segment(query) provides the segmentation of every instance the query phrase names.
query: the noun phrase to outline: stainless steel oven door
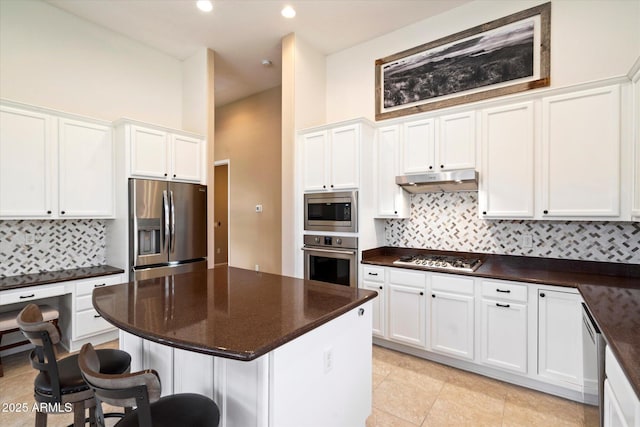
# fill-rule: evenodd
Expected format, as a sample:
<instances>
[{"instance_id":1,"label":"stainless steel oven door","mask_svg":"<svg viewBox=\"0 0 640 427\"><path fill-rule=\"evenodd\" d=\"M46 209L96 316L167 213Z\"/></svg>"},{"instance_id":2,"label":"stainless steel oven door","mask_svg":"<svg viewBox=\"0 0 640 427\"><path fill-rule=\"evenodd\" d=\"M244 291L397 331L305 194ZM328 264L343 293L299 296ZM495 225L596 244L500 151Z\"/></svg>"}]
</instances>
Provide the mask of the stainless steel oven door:
<instances>
[{"instance_id":1,"label":"stainless steel oven door","mask_svg":"<svg viewBox=\"0 0 640 427\"><path fill-rule=\"evenodd\" d=\"M304 252L304 278L308 280L314 280L348 286L357 288L357 249L330 249L306 246L302 248Z\"/></svg>"}]
</instances>

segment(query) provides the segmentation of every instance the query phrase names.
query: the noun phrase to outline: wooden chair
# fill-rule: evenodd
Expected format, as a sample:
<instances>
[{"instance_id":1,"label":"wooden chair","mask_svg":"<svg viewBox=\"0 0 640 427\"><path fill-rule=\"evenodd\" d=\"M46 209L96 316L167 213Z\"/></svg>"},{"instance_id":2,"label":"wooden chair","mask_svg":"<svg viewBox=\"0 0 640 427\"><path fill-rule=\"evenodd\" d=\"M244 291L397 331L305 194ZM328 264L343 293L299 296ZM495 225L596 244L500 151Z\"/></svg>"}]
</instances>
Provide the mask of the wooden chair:
<instances>
[{"instance_id":1,"label":"wooden chair","mask_svg":"<svg viewBox=\"0 0 640 427\"><path fill-rule=\"evenodd\" d=\"M46 427L48 413L65 412L70 404L74 412L74 426L79 427L85 425L85 409L89 408L90 412L89 421L95 425L95 401L93 392L84 381L78 365L78 355L73 355L57 360L55 346L60 340L59 330L50 323L43 321L43 316L37 305L29 304L17 315L17 322L21 331L35 347L30 356L32 366L39 371L34 381L34 399L39 405L35 422L36 427ZM103 371L113 374L122 374L129 372L131 359L130 355L124 351L113 349L100 349L96 353Z\"/></svg>"},{"instance_id":2,"label":"wooden chair","mask_svg":"<svg viewBox=\"0 0 640 427\"><path fill-rule=\"evenodd\" d=\"M14 310L0 313L0 351L17 347L29 343L28 339L17 342L4 345L1 345L3 335L19 331L19 328L17 322L17 316L21 310ZM59 330L57 326L59 316L59 312L55 308L45 305L40 305L39 307L42 313L43 319L44 321L52 323ZM0 378L4 374L1 357L0 358Z\"/></svg>"},{"instance_id":3,"label":"wooden chair","mask_svg":"<svg viewBox=\"0 0 640 427\"><path fill-rule=\"evenodd\" d=\"M135 410L126 414L115 426L120 427L172 427L176 426L187 427L214 427L219 425L220 415L219 409L215 402L205 396L188 393L171 395L160 398L161 388L160 378L155 370L147 370L134 373L114 374L101 373L101 361L91 344L85 344L80 351L78 361L84 379L94 392L96 397L96 414L99 427L104 427L104 419L102 415L101 402L116 406L131 407L136 406Z\"/></svg>"}]
</instances>

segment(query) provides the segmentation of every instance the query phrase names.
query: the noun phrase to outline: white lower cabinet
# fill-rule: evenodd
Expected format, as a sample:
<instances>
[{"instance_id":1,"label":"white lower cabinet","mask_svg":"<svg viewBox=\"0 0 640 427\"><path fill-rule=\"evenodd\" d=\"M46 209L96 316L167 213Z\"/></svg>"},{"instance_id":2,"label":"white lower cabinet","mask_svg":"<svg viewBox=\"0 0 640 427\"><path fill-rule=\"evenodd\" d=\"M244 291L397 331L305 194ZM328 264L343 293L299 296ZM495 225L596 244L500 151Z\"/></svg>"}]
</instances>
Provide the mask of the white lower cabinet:
<instances>
[{"instance_id":1,"label":"white lower cabinet","mask_svg":"<svg viewBox=\"0 0 640 427\"><path fill-rule=\"evenodd\" d=\"M604 427L640 427L640 400L628 380L617 360L611 351L610 347L606 347L605 354L605 373L606 377L604 391Z\"/></svg>"},{"instance_id":2,"label":"white lower cabinet","mask_svg":"<svg viewBox=\"0 0 640 427\"><path fill-rule=\"evenodd\" d=\"M452 356L470 360L474 359L474 279L449 275L431 274L431 301L429 313L430 323L430 332L429 336L430 350Z\"/></svg>"},{"instance_id":3,"label":"white lower cabinet","mask_svg":"<svg viewBox=\"0 0 640 427\"><path fill-rule=\"evenodd\" d=\"M542 379L568 388L581 389L583 385L582 340L582 328L581 299L577 291L571 292L568 287L567 292L546 289L538 289L538 376Z\"/></svg>"},{"instance_id":4,"label":"white lower cabinet","mask_svg":"<svg viewBox=\"0 0 640 427\"><path fill-rule=\"evenodd\" d=\"M374 315L381 316L373 322L373 334L378 342L387 341L389 346L401 350L406 346L407 352L543 391L576 400L584 399L581 300L578 289L494 279L469 277L464 275L367 265L363 267L364 279L361 286L379 292Z\"/></svg>"},{"instance_id":5,"label":"white lower cabinet","mask_svg":"<svg viewBox=\"0 0 640 427\"><path fill-rule=\"evenodd\" d=\"M385 291L385 286L384 282L385 278L385 272L384 268L378 267L373 267L365 266L363 269L364 278L362 283L364 289L375 291L379 294L372 302L373 317L372 324L372 331L374 336L384 337L386 333L385 322L386 318L385 313L386 304Z\"/></svg>"},{"instance_id":6,"label":"white lower cabinet","mask_svg":"<svg viewBox=\"0 0 640 427\"><path fill-rule=\"evenodd\" d=\"M481 363L499 368L520 373L527 373L527 346L528 334L527 311L527 286L498 281L482 280L482 289L480 339L481 343Z\"/></svg>"},{"instance_id":7,"label":"white lower cabinet","mask_svg":"<svg viewBox=\"0 0 640 427\"><path fill-rule=\"evenodd\" d=\"M426 344L426 296L426 273L395 269L389 269L388 292L388 338L401 343L424 348Z\"/></svg>"}]
</instances>

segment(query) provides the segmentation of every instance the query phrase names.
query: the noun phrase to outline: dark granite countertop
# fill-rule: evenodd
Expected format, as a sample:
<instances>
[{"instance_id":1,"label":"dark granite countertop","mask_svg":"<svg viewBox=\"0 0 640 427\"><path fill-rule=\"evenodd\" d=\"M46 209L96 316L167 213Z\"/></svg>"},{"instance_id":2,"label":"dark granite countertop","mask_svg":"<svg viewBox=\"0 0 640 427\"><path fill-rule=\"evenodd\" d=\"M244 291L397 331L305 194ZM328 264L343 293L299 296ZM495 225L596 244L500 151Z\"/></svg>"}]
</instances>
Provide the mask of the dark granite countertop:
<instances>
[{"instance_id":1,"label":"dark granite countertop","mask_svg":"<svg viewBox=\"0 0 640 427\"><path fill-rule=\"evenodd\" d=\"M123 269L118 268L107 265L86 267L39 273L19 275L14 276L0 277L0 291L41 285L89 278L124 273Z\"/></svg>"},{"instance_id":2,"label":"dark granite countertop","mask_svg":"<svg viewBox=\"0 0 640 427\"><path fill-rule=\"evenodd\" d=\"M640 264L627 264L514 256L390 247L382 247L364 251L362 263L390 267L424 270L425 269L395 265L392 263L403 255L410 255L422 253L471 257L480 257L484 263L474 272L450 272L455 274L539 284L543 284L577 288L591 312L613 352L640 399ZM443 272L434 268L433 272Z\"/></svg>"},{"instance_id":3,"label":"dark granite countertop","mask_svg":"<svg viewBox=\"0 0 640 427\"><path fill-rule=\"evenodd\" d=\"M192 351L244 361L253 360L376 297L376 292L229 267L219 267L205 271L173 275L173 283L163 278L145 280L96 289L93 293L93 304L97 311L108 321L119 328L138 336L167 345Z\"/></svg>"}]
</instances>

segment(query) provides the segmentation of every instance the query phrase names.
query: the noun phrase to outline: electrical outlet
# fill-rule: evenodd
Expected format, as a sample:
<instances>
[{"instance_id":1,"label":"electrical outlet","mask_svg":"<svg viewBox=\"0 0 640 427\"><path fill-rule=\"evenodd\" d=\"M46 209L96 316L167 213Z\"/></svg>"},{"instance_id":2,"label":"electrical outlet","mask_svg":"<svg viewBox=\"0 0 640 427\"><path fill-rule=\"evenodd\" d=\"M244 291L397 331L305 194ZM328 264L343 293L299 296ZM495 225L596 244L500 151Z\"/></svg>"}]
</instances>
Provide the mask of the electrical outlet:
<instances>
[{"instance_id":1,"label":"electrical outlet","mask_svg":"<svg viewBox=\"0 0 640 427\"><path fill-rule=\"evenodd\" d=\"M334 361L333 356L334 358L332 347L328 347L330 348L325 349L323 354L323 358L324 372L325 374L329 372L333 369Z\"/></svg>"},{"instance_id":2,"label":"electrical outlet","mask_svg":"<svg viewBox=\"0 0 640 427\"><path fill-rule=\"evenodd\" d=\"M522 237L522 247L525 248L532 248L533 244L532 237L530 234L523 234Z\"/></svg>"},{"instance_id":3,"label":"electrical outlet","mask_svg":"<svg viewBox=\"0 0 640 427\"><path fill-rule=\"evenodd\" d=\"M261 204L257 204L255 207L255 212L258 213L262 213L263 211L263 205Z\"/></svg>"},{"instance_id":4,"label":"electrical outlet","mask_svg":"<svg viewBox=\"0 0 640 427\"><path fill-rule=\"evenodd\" d=\"M31 245L35 244L35 235L30 233L24 233L24 244L27 245Z\"/></svg>"},{"instance_id":5,"label":"electrical outlet","mask_svg":"<svg viewBox=\"0 0 640 427\"><path fill-rule=\"evenodd\" d=\"M255 264L255 271L257 272L261 271L259 269L259 264Z\"/></svg>"}]
</instances>

